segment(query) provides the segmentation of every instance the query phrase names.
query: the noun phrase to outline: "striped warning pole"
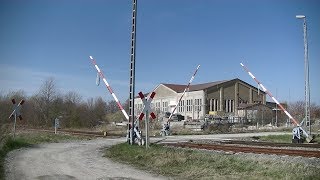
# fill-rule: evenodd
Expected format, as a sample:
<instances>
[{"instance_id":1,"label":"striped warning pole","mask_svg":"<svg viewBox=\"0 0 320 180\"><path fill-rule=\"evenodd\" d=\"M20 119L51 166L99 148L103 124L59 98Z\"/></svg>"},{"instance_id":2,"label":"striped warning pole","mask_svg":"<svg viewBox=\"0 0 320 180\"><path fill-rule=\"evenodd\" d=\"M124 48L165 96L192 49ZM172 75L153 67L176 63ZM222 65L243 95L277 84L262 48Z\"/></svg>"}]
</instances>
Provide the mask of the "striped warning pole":
<instances>
[{"instance_id":1,"label":"striped warning pole","mask_svg":"<svg viewBox=\"0 0 320 180\"><path fill-rule=\"evenodd\" d=\"M301 126L300 125L297 120L292 117L288 112L278 101L271 93L271 92L266 89L260 81L256 79L256 78L243 63L240 63L240 64L245 70L246 71L248 72L249 76L253 78L258 84L262 89L265 93L266 92L272 99L285 113L297 126Z\"/></svg>"},{"instance_id":2,"label":"striped warning pole","mask_svg":"<svg viewBox=\"0 0 320 180\"><path fill-rule=\"evenodd\" d=\"M119 108L122 112L124 116L125 116L128 121L129 119L129 117L125 110L124 110L122 106L112 89L106 79L104 75L96 63L95 59L91 56L90 57L92 63L95 67L98 73L102 79L106 86L106 87L113 97L117 104Z\"/></svg>"},{"instance_id":3,"label":"striped warning pole","mask_svg":"<svg viewBox=\"0 0 320 180\"><path fill-rule=\"evenodd\" d=\"M169 122L176 109L180 102L182 98L186 92L193 80L197 72L200 67L200 65L198 65L194 73L189 81L189 82L185 89L184 90L184 91L178 101L176 105L173 110L168 119L168 123Z\"/></svg>"}]
</instances>

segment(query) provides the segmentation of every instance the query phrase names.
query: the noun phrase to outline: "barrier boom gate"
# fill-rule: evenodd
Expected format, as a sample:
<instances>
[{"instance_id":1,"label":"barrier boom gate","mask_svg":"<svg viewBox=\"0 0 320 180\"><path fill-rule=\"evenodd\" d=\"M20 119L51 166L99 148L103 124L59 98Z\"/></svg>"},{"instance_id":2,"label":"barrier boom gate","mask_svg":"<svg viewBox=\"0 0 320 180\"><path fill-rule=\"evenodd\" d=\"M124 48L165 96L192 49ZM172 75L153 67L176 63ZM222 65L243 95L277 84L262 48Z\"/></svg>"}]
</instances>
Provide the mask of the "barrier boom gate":
<instances>
[{"instance_id":1,"label":"barrier boom gate","mask_svg":"<svg viewBox=\"0 0 320 180\"><path fill-rule=\"evenodd\" d=\"M271 93L271 92L267 90L263 84L255 77L243 63L240 63L240 64L249 75L251 78L257 82L260 87L261 85L262 90L268 94L271 98L281 109L289 118L289 119L293 121L294 123L298 128L299 129L294 129L293 132L298 131L300 138L300 134L299 131L301 130L306 137L308 142L310 142L312 139L306 131L301 128L299 122L294 118L291 115L278 101Z\"/></svg>"},{"instance_id":2,"label":"barrier boom gate","mask_svg":"<svg viewBox=\"0 0 320 180\"><path fill-rule=\"evenodd\" d=\"M176 109L183 97L189 87L193 80L197 72L200 67L200 65L198 65L194 73L189 81L189 82L185 88L182 94L173 110L168 119L168 121L169 123Z\"/></svg>"},{"instance_id":3,"label":"barrier boom gate","mask_svg":"<svg viewBox=\"0 0 320 180\"><path fill-rule=\"evenodd\" d=\"M89 56L91 60L91 61L98 73L98 74L102 79L106 86L106 87L110 93L112 95L118 106L118 107L121 111L125 117L128 123L128 127L130 123L129 121L129 117L127 113L124 109L122 105L113 91L111 87L105 77L103 73L98 66L95 60L92 56ZM133 130L138 140L139 145L144 143L141 135L141 131L140 133L138 129L136 126L133 129ZM131 133L129 131L127 135L128 138L131 137Z\"/></svg>"}]
</instances>

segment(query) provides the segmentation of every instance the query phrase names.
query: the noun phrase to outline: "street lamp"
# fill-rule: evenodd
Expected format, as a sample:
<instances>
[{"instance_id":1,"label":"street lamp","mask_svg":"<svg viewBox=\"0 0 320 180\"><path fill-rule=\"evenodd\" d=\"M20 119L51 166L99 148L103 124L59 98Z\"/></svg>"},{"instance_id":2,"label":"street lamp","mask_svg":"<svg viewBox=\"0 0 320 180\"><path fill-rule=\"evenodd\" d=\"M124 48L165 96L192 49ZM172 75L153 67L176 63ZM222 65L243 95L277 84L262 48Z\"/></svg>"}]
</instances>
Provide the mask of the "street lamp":
<instances>
[{"instance_id":1,"label":"street lamp","mask_svg":"<svg viewBox=\"0 0 320 180\"><path fill-rule=\"evenodd\" d=\"M311 135L311 129L310 110L310 94L309 75L309 67L308 54L308 50L307 33L307 29L306 16L304 15L296 15L296 18L299 19L303 19L303 29L304 35L303 33L304 39L304 54L305 72L305 116L304 120L306 124L306 128L307 127L309 123L309 135Z\"/></svg>"}]
</instances>

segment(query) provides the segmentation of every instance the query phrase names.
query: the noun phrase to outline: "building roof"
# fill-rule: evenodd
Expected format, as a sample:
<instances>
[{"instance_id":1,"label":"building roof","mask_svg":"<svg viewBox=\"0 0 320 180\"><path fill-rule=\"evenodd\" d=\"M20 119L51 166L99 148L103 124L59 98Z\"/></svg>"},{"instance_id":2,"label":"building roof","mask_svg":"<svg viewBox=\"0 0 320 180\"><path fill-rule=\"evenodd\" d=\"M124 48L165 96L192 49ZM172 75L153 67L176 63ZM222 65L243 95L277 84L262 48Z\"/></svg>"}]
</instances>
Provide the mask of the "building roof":
<instances>
[{"instance_id":1,"label":"building roof","mask_svg":"<svg viewBox=\"0 0 320 180\"><path fill-rule=\"evenodd\" d=\"M229 81L236 80L234 79L230 80L225 80L212 82L200 84L190 85L189 88L189 93L190 91L194 91L203 90L209 88L216 85L224 83ZM186 87L186 85L174 84L169 84L163 83L161 84L169 88L178 93L179 93L183 92Z\"/></svg>"},{"instance_id":2,"label":"building roof","mask_svg":"<svg viewBox=\"0 0 320 180\"><path fill-rule=\"evenodd\" d=\"M195 91L204 90L217 85L220 85L227 82L234 81L240 81L254 88L256 88L255 87L237 78L234 79L226 80L217 81L206 83L190 85L188 90L186 91L190 92ZM176 84L172 84L162 83L159 85L163 85L172 90L176 92L177 93L182 93L186 87L186 85ZM146 93L145 96L145 97L150 93ZM260 90L261 93L266 93L264 92ZM158 85L155 89L156 89L160 86ZM139 96L134 97L137 98L139 98Z\"/></svg>"}]
</instances>

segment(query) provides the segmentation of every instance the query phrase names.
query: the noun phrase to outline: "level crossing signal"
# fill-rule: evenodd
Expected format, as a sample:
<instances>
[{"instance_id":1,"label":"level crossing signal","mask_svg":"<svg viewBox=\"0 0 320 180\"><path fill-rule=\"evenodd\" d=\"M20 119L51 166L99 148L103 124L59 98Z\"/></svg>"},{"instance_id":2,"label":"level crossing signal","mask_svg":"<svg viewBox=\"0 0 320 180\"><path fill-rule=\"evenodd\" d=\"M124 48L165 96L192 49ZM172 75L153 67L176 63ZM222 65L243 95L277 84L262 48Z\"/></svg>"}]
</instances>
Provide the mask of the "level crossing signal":
<instances>
[{"instance_id":1,"label":"level crossing signal","mask_svg":"<svg viewBox=\"0 0 320 180\"><path fill-rule=\"evenodd\" d=\"M142 92L139 92L139 95L144 105L144 107L139 117L139 120L142 120L145 115L145 114L150 113L151 118L154 119L157 117L155 115L154 112L151 111L151 102L153 99L156 93L154 92L152 92L152 93L148 99L147 100Z\"/></svg>"},{"instance_id":2,"label":"level crossing signal","mask_svg":"<svg viewBox=\"0 0 320 180\"><path fill-rule=\"evenodd\" d=\"M139 92L139 95L144 105L144 107L139 117L139 120L142 120L144 116L146 117L145 120L146 136L146 140L145 142L146 148L149 148L149 141L150 143L149 134L149 112L152 119L154 119L156 118L155 114L151 110L151 102L153 99L156 93L154 92L153 91L148 99L147 99L142 92Z\"/></svg>"},{"instance_id":3,"label":"level crossing signal","mask_svg":"<svg viewBox=\"0 0 320 180\"><path fill-rule=\"evenodd\" d=\"M13 134L13 138L15 138L16 126L16 120L18 116L20 120L22 120L22 116L20 112L21 107L24 103L25 101L23 99L18 103L20 104L16 104L16 103L15 99L10 100L12 101L14 107L12 112L9 117L9 119L13 117L14 117L14 125L13 129L14 133Z\"/></svg>"},{"instance_id":4,"label":"level crossing signal","mask_svg":"<svg viewBox=\"0 0 320 180\"><path fill-rule=\"evenodd\" d=\"M21 120L23 119L20 111L21 107L21 105L23 105L25 101L23 99L18 103L20 104L16 104L16 103L15 99L13 99L11 100L14 107L13 110L14 111L10 114L9 119L15 116L16 115Z\"/></svg>"}]
</instances>

